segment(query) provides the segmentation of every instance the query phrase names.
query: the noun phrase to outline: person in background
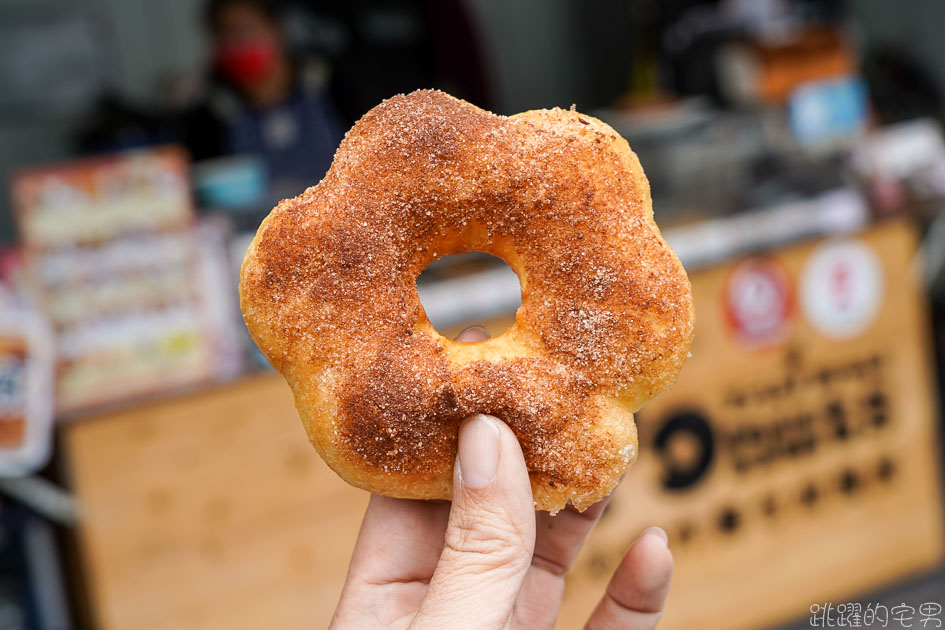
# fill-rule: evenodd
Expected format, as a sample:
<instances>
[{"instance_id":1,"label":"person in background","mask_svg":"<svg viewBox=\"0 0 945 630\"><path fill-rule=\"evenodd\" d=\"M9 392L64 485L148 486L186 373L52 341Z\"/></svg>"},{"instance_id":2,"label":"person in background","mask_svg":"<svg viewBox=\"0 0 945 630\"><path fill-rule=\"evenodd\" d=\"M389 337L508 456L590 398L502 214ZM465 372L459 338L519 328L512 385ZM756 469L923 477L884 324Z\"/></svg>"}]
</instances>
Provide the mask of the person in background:
<instances>
[{"instance_id":1,"label":"person in background","mask_svg":"<svg viewBox=\"0 0 945 630\"><path fill-rule=\"evenodd\" d=\"M211 38L212 54L212 82L204 100L183 115L178 135L180 140L190 151L195 161L226 155L249 154L262 158L276 187L304 187L318 182L327 170L343 134L340 121L326 89L328 74L327 66L315 60L294 60L288 52L281 23L280 5L273 0L210 0L206 6L206 24Z\"/></svg>"}]
</instances>

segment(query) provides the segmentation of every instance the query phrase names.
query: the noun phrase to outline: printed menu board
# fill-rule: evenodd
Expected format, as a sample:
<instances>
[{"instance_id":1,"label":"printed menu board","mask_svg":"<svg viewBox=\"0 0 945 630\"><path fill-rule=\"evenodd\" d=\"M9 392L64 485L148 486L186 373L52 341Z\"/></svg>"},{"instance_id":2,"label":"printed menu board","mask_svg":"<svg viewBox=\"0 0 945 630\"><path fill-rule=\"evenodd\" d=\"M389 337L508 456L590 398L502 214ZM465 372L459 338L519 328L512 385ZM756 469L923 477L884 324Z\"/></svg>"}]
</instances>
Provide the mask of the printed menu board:
<instances>
[{"instance_id":1,"label":"printed menu board","mask_svg":"<svg viewBox=\"0 0 945 630\"><path fill-rule=\"evenodd\" d=\"M179 149L169 147L126 153L21 172L13 183L14 207L25 255L27 278L35 290L37 302L53 324L57 339L57 406L60 411L72 411L211 377L218 367L214 359L216 324L206 291L205 242L193 214L186 155Z\"/></svg>"},{"instance_id":2,"label":"printed menu board","mask_svg":"<svg viewBox=\"0 0 945 630\"><path fill-rule=\"evenodd\" d=\"M892 222L855 236L794 246L691 273L697 320L692 355L673 389L638 412L640 455L569 575L561 627L579 627L628 544L647 526L659 525L668 531L677 566L661 629L697 628L732 629L765 627L828 610L857 610L849 601L903 577L940 565L945 547L937 446L938 411L932 381L928 316L915 266L916 237L909 225ZM905 602L918 610L924 602Z\"/></svg>"}]
</instances>

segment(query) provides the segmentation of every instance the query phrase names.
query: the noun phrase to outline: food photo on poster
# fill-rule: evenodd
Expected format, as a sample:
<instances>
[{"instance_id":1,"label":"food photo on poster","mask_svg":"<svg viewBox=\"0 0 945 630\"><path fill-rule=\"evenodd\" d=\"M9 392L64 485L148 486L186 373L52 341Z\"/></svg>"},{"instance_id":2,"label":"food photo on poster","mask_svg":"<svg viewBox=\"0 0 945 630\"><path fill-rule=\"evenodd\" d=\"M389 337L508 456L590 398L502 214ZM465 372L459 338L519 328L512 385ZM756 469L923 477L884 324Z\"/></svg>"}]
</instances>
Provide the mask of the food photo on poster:
<instances>
[{"instance_id":1,"label":"food photo on poster","mask_svg":"<svg viewBox=\"0 0 945 630\"><path fill-rule=\"evenodd\" d=\"M549 0L540 6L487 0L324 1L306 0L12 0L0 8L0 628L39 630L330 628L578 628L683 629L933 628L945 626L945 519L942 410L945 385L945 92L942 3L823 0Z\"/></svg>"}]
</instances>

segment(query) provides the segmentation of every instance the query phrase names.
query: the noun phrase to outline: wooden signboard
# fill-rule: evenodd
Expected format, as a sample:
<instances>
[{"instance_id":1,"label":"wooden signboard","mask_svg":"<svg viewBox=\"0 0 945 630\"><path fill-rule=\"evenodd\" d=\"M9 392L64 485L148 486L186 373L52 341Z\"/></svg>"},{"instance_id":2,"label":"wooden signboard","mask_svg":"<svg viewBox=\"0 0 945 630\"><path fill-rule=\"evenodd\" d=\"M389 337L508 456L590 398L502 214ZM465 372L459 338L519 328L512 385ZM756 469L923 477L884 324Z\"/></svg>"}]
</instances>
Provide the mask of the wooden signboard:
<instances>
[{"instance_id":1,"label":"wooden signboard","mask_svg":"<svg viewBox=\"0 0 945 630\"><path fill-rule=\"evenodd\" d=\"M903 224L889 224L852 239L821 241L692 273L697 320L692 356L673 389L638 413L641 454L582 553L569 580L561 628L578 627L628 544L645 526L660 525L668 531L677 567L661 630L756 628L807 616L813 603L842 602L908 574L934 567L943 559L943 525L937 447L937 412L932 382L927 314L913 263L917 251L914 232Z\"/></svg>"},{"instance_id":2,"label":"wooden signboard","mask_svg":"<svg viewBox=\"0 0 945 630\"><path fill-rule=\"evenodd\" d=\"M645 527L659 524L668 530L677 569L661 630L756 628L807 615L812 602L839 602L940 562L943 554L943 518L935 451L936 437L926 312L911 264L915 251L914 234L903 225L888 225L851 240L802 246L692 274L698 319L693 355L674 389L639 413L641 454L570 573L559 628L580 628L629 542ZM367 497L330 472L308 445L284 381L273 374L206 392L75 423L61 429L82 511L80 539L98 627L106 630L306 628L325 627L334 609Z\"/></svg>"}]
</instances>

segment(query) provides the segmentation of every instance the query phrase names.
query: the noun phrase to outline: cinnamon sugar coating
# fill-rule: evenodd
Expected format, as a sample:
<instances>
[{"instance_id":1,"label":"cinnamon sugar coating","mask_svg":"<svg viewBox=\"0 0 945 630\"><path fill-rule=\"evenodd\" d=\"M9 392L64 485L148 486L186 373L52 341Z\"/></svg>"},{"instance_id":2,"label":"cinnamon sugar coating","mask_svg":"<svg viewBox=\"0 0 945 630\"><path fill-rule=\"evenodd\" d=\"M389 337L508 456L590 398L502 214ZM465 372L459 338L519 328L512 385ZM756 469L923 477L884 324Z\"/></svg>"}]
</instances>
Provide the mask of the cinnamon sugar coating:
<instances>
[{"instance_id":1,"label":"cinnamon sugar coating","mask_svg":"<svg viewBox=\"0 0 945 630\"><path fill-rule=\"evenodd\" d=\"M508 117L494 115L438 91L420 91L388 99L367 113L346 135L324 180L295 198L282 201L262 224L244 259L239 288L246 324L260 349L289 382L311 442L332 468L353 485L393 497L450 498L459 422L473 413L489 413L508 423L522 444L538 509L557 511L569 501L581 510L609 493L636 455L637 440L631 412L672 385L686 357L693 333L693 307L688 277L653 221L648 184L637 159L625 141L603 122L570 110L539 110ZM418 298L415 278L435 258L470 251L488 252L503 259L520 275L523 302L513 327L501 337L464 345L441 337L428 322Z\"/></svg>"}]
</instances>

